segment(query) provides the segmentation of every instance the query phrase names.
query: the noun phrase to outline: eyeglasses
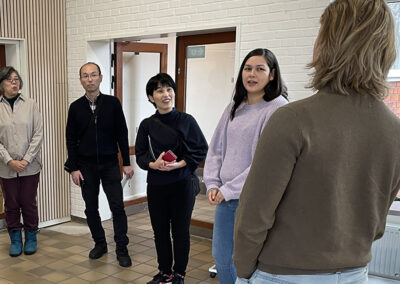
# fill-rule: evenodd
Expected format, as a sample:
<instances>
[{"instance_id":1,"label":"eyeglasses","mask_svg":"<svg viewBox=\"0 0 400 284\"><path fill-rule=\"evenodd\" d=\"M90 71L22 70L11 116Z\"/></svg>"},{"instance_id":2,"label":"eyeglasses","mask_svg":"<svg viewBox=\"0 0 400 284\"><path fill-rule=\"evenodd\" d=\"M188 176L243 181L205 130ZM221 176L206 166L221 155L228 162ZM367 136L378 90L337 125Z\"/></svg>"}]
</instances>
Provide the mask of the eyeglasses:
<instances>
[{"instance_id":1,"label":"eyeglasses","mask_svg":"<svg viewBox=\"0 0 400 284\"><path fill-rule=\"evenodd\" d=\"M86 80L90 79L88 78L97 79L100 75L97 73L94 73L90 74L83 74L81 77L81 79Z\"/></svg>"},{"instance_id":2,"label":"eyeglasses","mask_svg":"<svg viewBox=\"0 0 400 284\"><path fill-rule=\"evenodd\" d=\"M14 83L12 82L19 83L20 82L20 78L8 78L4 80L8 81L10 83Z\"/></svg>"}]
</instances>

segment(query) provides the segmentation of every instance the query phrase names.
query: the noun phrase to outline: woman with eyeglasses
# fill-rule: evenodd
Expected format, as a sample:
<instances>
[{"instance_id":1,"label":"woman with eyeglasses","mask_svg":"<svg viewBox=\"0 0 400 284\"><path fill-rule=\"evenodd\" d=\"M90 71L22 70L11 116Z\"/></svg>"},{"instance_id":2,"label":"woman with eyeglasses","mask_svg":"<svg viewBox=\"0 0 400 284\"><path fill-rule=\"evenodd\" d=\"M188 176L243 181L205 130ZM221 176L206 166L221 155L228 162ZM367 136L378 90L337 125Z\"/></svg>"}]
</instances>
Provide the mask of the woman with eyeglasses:
<instances>
[{"instance_id":1,"label":"woman with eyeglasses","mask_svg":"<svg viewBox=\"0 0 400 284\"><path fill-rule=\"evenodd\" d=\"M5 210L5 217L9 234L11 241L9 252L10 256L19 256L23 252L28 255L36 253L37 247L37 242L36 235L38 231L38 211L36 202L37 190L39 179L39 175L42 167L41 156L41 148L43 136L42 120L36 103L31 99L21 94L23 82L17 70L10 66L0 69L0 89L3 93L0 99L0 184L3 191ZM25 235L25 242L23 246L21 230L24 229ZM21 223L21 212L23 219L23 223Z\"/></svg>"}]
</instances>

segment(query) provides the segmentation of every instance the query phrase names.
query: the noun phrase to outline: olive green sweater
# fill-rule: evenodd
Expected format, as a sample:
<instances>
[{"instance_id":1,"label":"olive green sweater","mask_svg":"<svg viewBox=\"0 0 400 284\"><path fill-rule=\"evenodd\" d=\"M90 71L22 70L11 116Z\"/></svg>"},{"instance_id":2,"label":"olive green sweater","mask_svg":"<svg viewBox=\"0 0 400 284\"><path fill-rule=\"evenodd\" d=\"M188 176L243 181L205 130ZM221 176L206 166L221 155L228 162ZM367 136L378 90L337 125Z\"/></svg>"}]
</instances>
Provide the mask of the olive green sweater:
<instances>
[{"instance_id":1,"label":"olive green sweater","mask_svg":"<svg viewBox=\"0 0 400 284\"><path fill-rule=\"evenodd\" d=\"M373 241L381 237L384 231L388 210L400 186L400 120L380 101L369 95L354 94L347 96L334 94L325 89L306 99L291 103L278 109L270 119L263 132L256 150L253 163L243 189L236 214L234 263L239 277L249 278L256 269L275 274L313 274L340 271L367 265L371 258L371 246Z\"/></svg>"}]
</instances>

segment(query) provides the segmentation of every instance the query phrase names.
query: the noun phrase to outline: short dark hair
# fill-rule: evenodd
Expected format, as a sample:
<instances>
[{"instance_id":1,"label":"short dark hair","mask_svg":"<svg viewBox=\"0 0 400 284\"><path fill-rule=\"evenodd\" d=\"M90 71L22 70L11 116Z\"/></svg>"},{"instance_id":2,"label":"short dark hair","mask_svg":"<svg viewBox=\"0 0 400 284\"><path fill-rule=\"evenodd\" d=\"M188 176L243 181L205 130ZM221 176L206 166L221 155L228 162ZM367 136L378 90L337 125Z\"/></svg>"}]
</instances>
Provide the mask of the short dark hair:
<instances>
[{"instance_id":1,"label":"short dark hair","mask_svg":"<svg viewBox=\"0 0 400 284\"><path fill-rule=\"evenodd\" d=\"M247 61L250 57L257 56L263 56L266 61L271 73L274 72L274 78L265 86L263 99L266 101L270 101L276 98L281 95L287 99L287 88L282 80L279 65L277 60L274 54L268 49L259 48L253 50L247 54L242 63L236 80L236 84L233 98L234 104L231 110L230 118L233 120L236 110L239 106L247 97L247 91L244 86L242 78L242 73L245 65Z\"/></svg>"},{"instance_id":2,"label":"short dark hair","mask_svg":"<svg viewBox=\"0 0 400 284\"><path fill-rule=\"evenodd\" d=\"M19 74L19 73L14 67L10 66L5 66L7 67L3 67L0 71L0 91L4 91L2 84L2 83L4 80L9 78L12 73L16 73L20 81L20 84L19 89L22 89L23 85L23 82L21 77Z\"/></svg>"},{"instance_id":3,"label":"short dark hair","mask_svg":"<svg viewBox=\"0 0 400 284\"><path fill-rule=\"evenodd\" d=\"M84 64L80 67L79 72L79 77L81 77L81 71L84 66L91 64L96 66L98 70L100 76L101 74L101 70L98 64L97 64L93 62L88 62Z\"/></svg>"},{"instance_id":4,"label":"short dark hair","mask_svg":"<svg viewBox=\"0 0 400 284\"><path fill-rule=\"evenodd\" d=\"M176 93L176 85L174 81L171 76L166 73L160 73L150 78L146 86L146 92L147 96L153 96L153 92L160 86L167 86L172 87L175 93ZM149 100L152 104L156 107L155 103L154 103Z\"/></svg>"}]
</instances>

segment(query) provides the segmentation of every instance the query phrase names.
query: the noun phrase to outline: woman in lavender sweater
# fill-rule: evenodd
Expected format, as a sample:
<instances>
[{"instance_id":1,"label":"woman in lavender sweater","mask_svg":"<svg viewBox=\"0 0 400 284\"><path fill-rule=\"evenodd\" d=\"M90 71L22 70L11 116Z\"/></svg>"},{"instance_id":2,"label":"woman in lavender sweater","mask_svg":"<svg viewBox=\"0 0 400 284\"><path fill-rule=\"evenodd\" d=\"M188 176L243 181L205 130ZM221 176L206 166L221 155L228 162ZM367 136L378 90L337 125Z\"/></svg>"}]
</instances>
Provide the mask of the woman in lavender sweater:
<instances>
[{"instance_id":1,"label":"woman in lavender sweater","mask_svg":"<svg viewBox=\"0 0 400 284\"><path fill-rule=\"evenodd\" d=\"M208 200L211 205L216 205L213 235L212 253L215 261L219 279L221 284L233 284L236 279L236 271L232 261L233 251L233 234L235 214L240 194L249 171L258 140L265 125L272 114L280 107L287 103L287 92L282 80L278 63L274 54L267 49L254 49L244 59L237 78L233 100L226 108L216 128L209 147L204 169L204 181L207 187Z\"/></svg>"}]
</instances>

